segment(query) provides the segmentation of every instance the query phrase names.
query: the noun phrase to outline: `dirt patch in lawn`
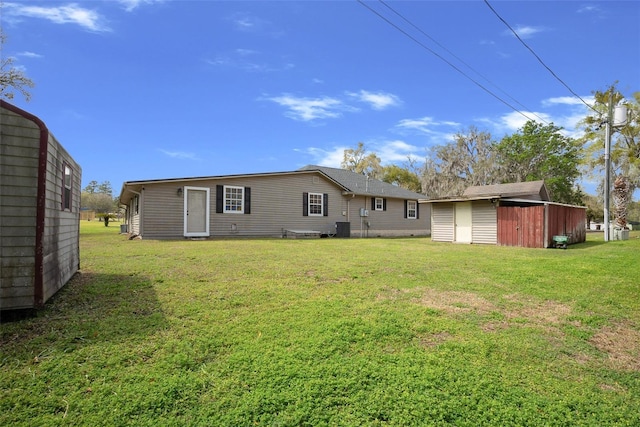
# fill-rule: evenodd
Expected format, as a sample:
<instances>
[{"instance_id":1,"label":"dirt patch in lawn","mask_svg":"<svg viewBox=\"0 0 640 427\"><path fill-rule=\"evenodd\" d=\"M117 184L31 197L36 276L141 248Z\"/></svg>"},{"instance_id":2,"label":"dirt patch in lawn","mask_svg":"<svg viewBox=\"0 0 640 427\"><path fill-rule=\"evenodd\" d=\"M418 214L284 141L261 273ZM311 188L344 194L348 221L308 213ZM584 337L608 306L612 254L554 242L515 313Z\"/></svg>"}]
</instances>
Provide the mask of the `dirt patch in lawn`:
<instances>
[{"instance_id":1,"label":"dirt patch in lawn","mask_svg":"<svg viewBox=\"0 0 640 427\"><path fill-rule=\"evenodd\" d=\"M400 290L394 289L378 295L378 299L397 299L403 294L411 294L413 302L452 316L464 316L470 314L486 317L486 321L479 320L479 325L484 332L493 333L510 328L526 326L543 329L550 340L561 346L565 338L564 330L568 325L588 331L594 330L577 320L570 320L573 309L572 305L551 300L543 300L529 297L519 294L503 295L494 302L475 293L464 291L442 291L430 288ZM615 324L602 327L588 340L589 344L607 355L606 364L612 369L630 371L640 371L640 331L628 324ZM434 334L421 337L422 346L433 347L452 338L449 334ZM573 356L578 363L588 363L593 361L592 357L579 352Z\"/></svg>"},{"instance_id":2,"label":"dirt patch in lawn","mask_svg":"<svg viewBox=\"0 0 640 427\"><path fill-rule=\"evenodd\" d=\"M538 300L524 297L516 294L503 296L499 305L472 292L458 291L439 291L432 289L424 289L416 301L421 304L448 314L472 313L480 315L497 314L502 317L502 321L494 322L487 326L487 330L493 330L502 329L512 323L516 323L548 327L555 327L565 322L573 308L569 305L549 300Z\"/></svg>"},{"instance_id":3,"label":"dirt patch in lawn","mask_svg":"<svg viewBox=\"0 0 640 427\"><path fill-rule=\"evenodd\" d=\"M421 304L444 312L449 314L466 313L473 312L481 315L490 313L497 310L497 307L490 301L471 292L457 291L439 291L432 289L425 289L417 300Z\"/></svg>"},{"instance_id":4,"label":"dirt patch in lawn","mask_svg":"<svg viewBox=\"0 0 640 427\"><path fill-rule=\"evenodd\" d=\"M613 368L628 371L640 371L640 332L634 329L629 325L621 324L611 326L605 326L588 341L599 350L607 354L607 362Z\"/></svg>"}]
</instances>

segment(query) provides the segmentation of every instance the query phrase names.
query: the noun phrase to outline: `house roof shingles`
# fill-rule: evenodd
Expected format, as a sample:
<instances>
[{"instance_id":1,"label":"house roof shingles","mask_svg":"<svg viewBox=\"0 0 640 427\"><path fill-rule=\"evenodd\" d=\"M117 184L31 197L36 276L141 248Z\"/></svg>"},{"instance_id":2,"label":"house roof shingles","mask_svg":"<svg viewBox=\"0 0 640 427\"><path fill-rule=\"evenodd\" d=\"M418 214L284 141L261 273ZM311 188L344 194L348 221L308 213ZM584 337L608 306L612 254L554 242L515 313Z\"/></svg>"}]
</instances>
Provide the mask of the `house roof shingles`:
<instances>
[{"instance_id":1,"label":"house roof shingles","mask_svg":"<svg viewBox=\"0 0 640 427\"><path fill-rule=\"evenodd\" d=\"M237 175L228 175L201 177L175 178L133 181L128 181L123 183L120 199L120 203L126 203L132 196L130 192L124 191L128 188L141 187L146 184L174 182L192 182L206 180L221 180L227 178L236 178L244 176L257 176L306 174L316 172L325 176L337 185L341 187L344 192L361 196L398 198L415 200L424 199L425 196L394 185L370 178L364 175L346 170L314 165L308 165L295 171L281 172L261 173Z\"/></svg>"},{"instance_id":2,"label":"house roof shingles","mask_svg":"<svg viewBox=\"0 0 640 427\"><path fill-rule=\"evenodd\" d=\"M317 170L343 186L350 193L360 196L387 197L409 199L425 199L424 195L416 193L398 186L375 179L369 177L365 175L342 169L313 165L308 165L298 170L301 171L310 171Z\"/></svg>"}]
</instances>

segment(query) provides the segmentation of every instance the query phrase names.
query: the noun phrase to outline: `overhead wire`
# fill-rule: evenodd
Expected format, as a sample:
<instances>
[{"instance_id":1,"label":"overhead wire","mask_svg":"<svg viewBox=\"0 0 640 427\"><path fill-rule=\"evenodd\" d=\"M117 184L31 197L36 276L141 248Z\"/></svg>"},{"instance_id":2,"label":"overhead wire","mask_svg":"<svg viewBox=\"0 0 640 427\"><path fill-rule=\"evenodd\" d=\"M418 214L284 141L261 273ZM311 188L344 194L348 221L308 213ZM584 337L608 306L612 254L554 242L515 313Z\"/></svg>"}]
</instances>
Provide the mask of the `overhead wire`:
<instances>
[{"instance_id":1,"label":"overhead wire","mask_svg":"<svg viewBox=\"0 0 640 427\"><path fill-rule=\"evenodd\" d=\"M416 25L389 5L383 0L378 1L423 35L464 65L495 88L505 95L510 99L536 117L545 124L549 124L546 120L534 112L528 107L524 105L486 77L438 41Z\"/></svg>"},{"instance_id":2,"label":"overhead wire","mask_svg":"<svg viewBox=\"0 0 640 427\"><path fill-rule=\"evenodd\" d=\"M569 90L569 92L579 99L580 101L593 111L598 112L593 106L589 104L566 84L540 57L519 35L511 26L491 5L488 0L484 0L484 2L500 21L504 23L507 27L515 36L533 55L563 86Z\"/></svg>"},{"instance_id":3,"label":"overhead wire","mask_svg":"<svg viewBox=\"0 0 640 427\"><path fill-rule=\"evenodd\" d=\"M533 119L500 97L476 80L474 79L450 61L426 45L382 14L365 3L364 0L357 0L362 6L366 8L414 42L444 62L452 68L472 82L487 93L525 118L530 121Z\"/></svg>"}]
</instances>

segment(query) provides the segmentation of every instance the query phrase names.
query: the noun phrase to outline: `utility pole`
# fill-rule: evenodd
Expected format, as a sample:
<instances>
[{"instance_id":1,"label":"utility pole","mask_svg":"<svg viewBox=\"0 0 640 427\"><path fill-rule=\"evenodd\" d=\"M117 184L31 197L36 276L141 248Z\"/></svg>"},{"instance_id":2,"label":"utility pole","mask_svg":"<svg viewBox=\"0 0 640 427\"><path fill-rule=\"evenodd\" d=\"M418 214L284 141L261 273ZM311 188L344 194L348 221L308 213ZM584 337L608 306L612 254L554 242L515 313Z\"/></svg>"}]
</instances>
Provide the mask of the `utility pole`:
<instances>
[{"instance_id":1,"label":"utility pole","mask_svg":"<svg viewBox=\"0 0 640 427\"><path fill-rule=\"evenodd\" d=\"M612 130L613 100L613 87L611 87L608 105L608 110L605 131L605 148L604 157L605 169L604 192L604 241L606 242L610 241L610 212L609 214L610 202L611 174L611 162L610 155Z\"/></svg>"},{"instance_id":2,"label":"utility pole","mask_svg":"<svg viewBox=\"0 0 640 427\"><path fill-rule=\"evenodd\" d=\"M614 113L614 91L612 86L610 90L605 131L605 150L604 157L605 167L604 210L604 241L607 242L611 240L611 236L610 215L609 211L610 205L611 179L611 143L612 135L616 127L621 127L627 124L627 110L625 105L615 106L615 116Z\"/></svg>"}]
</instances>

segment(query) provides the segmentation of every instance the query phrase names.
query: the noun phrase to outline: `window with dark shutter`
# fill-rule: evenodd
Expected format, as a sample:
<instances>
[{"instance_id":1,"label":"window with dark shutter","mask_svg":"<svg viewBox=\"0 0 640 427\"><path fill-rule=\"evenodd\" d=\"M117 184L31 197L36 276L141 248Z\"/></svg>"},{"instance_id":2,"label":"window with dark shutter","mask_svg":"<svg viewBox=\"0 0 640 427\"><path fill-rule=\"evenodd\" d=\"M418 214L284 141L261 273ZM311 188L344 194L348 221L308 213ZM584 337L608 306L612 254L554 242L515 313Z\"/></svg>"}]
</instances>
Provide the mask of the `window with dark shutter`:
<instances>
[{"instance_id":1,"label":"window with dark shutter","mask_svg":"<svg viewBox=\"0 0 640 427\"><path fill-rule=\"evenodd\" d=\"M323 216L328 216L328 195L329 194L325 193L323 195Z\"/></svg>"},{"instance_id":2,"label":"window with dark shutter","mask_svg":"<svg viewBox=\"0 0 640 427\"><path fill-rule=\"evenodd\" d=\"M224 186L222 185L216 185L216 213L223 213L224 211Z\"/></svg>"},{"instance_id":3,"label":"window with dark shutter","mask_svg":"<svg viewBox=\"0 0 640 427\"><path fill-rule=\"evenodd\" d=\"M249 187L245 187L244 192L244 213L247 214L251 214L251 188Z\"/></svg>"},{"instance_id":4,"label":"window with dark shutter","mask_svg":"<svg viewBox=\"0 0 640 427\"><path fill-rule=\"evenodd\" d=\"M379 198L372 198L371 201L371 210L380 211L386 211L386 198L381 198L377 197Z\"/></svg>"},{"instance_id":5,"label":"window with dark shutter","mask_svg":"<svg viewBox=\"0 0 640 427\"><path fill-rule=\"evenodd\" d=\"M328 193L309 193L305 192L303 195L303 216L328 216Z\"/></svg>"},{"instance_id":6,"label":"window with dark shutter","mask_svg":"<svg viewBox=\"0 0 640 427\"><path fill-rule=\"evenodd\" d=\"M303 195L303 216L308 216L309 212L308 207L308 195L310 195L306 192L304 192Z\"/></svg>"}]
</instances>

